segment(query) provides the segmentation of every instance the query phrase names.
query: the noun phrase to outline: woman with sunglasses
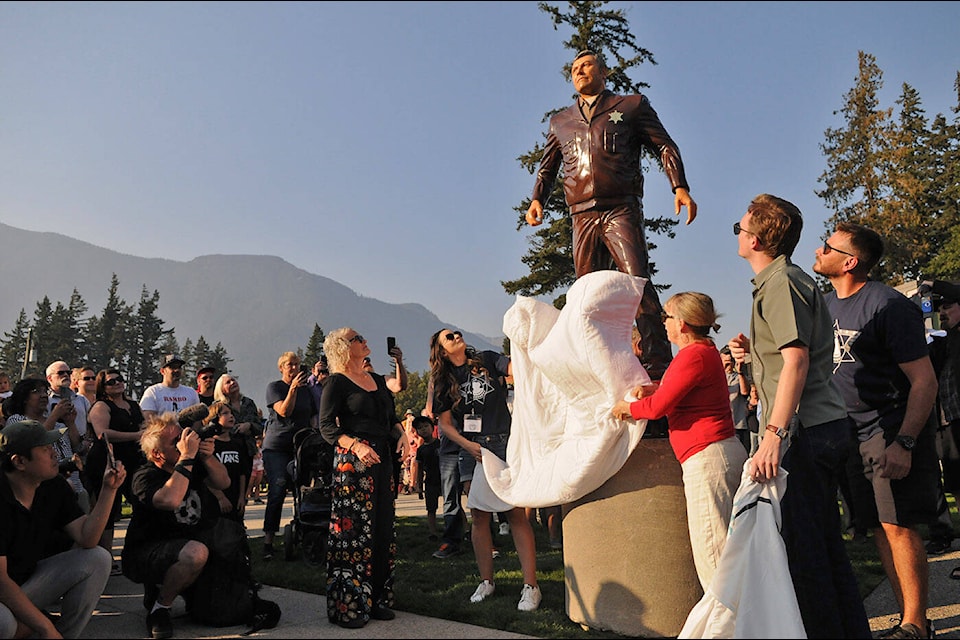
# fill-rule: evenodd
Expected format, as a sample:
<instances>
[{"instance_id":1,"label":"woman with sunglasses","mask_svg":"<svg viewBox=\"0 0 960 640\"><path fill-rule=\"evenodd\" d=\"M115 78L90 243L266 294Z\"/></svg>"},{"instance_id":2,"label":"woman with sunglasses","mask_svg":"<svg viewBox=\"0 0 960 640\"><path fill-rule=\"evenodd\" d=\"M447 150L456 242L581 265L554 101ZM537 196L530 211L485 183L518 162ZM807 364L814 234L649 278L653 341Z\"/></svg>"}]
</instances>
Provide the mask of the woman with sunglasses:
<instances>
[{"instance_id":1,"label":"woman with sunglasses","mask_svg":"<svg viewBox=\"0 0 960 640\"><path fill-rule=\"evenodd\" d=\"M383 376L364 368L364 358L371 353L365 339L352 328L344 327L330 332L325 339L324 348L331 374L324 385L320 410L320 430L325 440L334 447L331 521L327 555L326 600L328 620L345 628L362 628L369 619L392 620L394 570L396 549L395 536L395 490L393 469L395 448L400 447L405 457L409 451L406 438L396 414L393 396Z\"/></svg>"},{"instance_id":2,"label":"woman with sunglasses","mask_svg":"<svg viewBox=\"0 0 960 640\"><path fill-rule=\"evenodd\" d=\"M96 374L96 401L91 408L88 417L97 440L88 455L88 476L91 480L91 499L95 500L100 492L107 459L106 450L108 446L112 447L114 458L122 463L127 472L126 479L116 493L112 515L101 537L100 545L112 553L115 523L121 518L122 501L125 497L129 503L132 497L131 484L134 473L145 461L140 446L140 439L145 427L144 416L138 403L128 396L123 375L116 368L106 368ZM119 575L119 568L115 563L114 575Z\"/></svg>"},{"instance_id":3,"label":"woman with sunglasses","mask_svg":"<svg viewBox=\"0 0 960 640\"><path fill-rule=\"evenodd\" d=\"M430 338L431 379L434 391L433 409L445 438L460 446L459 474L472 516L471 539L481 579L480 584L470 599L475 604L494 594L493 542L491 526L493 513L506 512L511 534L521 565L523 584L517 609L521 611L535 611L540 604L541 594L536 577L536 554L534 533L524 508L510 505L498 499L487 484L483 469L476 466L482 462L482 449L486 448L505 461L512 418L507 403L508 394L505 379L513 374L509 357L492 351L478 352L466 345L460 333L442 329Z\"/></svg>"},{"instance_id":4,"label":"woman with sunglasses","mask_svg":"<svg viewBox=\"0 0 960 640\"><path fill-rule=\"evenodd\" d=\"M673 296L664 303L663 320L669 341L678 347L678 352L667 368L660 382L636 387L631 392L636 399L618 401L610 413L618 420L668 418L670 444L681 466L687 509L688 526L695 566L703 591L707 591L716 571L725 542L735 495L739 487L747 452L736 436L724 367L720 354L708 332L718 330L717 316L712 299L703 293L685 292Z\"/></svg>"}]
</instances>

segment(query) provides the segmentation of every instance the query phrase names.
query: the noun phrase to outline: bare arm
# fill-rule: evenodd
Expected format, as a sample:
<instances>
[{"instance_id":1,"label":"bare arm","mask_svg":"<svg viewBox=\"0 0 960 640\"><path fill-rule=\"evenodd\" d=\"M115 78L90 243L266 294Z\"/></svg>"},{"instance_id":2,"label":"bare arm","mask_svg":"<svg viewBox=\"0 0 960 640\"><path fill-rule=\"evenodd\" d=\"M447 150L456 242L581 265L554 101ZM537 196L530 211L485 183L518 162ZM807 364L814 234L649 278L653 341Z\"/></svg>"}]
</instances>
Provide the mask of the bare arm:
<instances>
[{"instance_id":1,"label":"bare arm","mask_svg":"<svg viewBox=\"0 0 960 640\"><path fill-rule=\"evenodd\" d=\"M919 359L898 365L910 382L910 386L904 418L898 435L907 435L915 438L920 434L931 414L938 392L938 384L932 364L928 355ZM882 469L882 476L900 480L909 473L912 463L912 454L895 442L887 447L879 462Z\"/></svg>"},{"instance_id":2,"label":"bare arm","mask_svg":"<svg viewBox=\"0 0 960 640\"><path fill-rule=\"evenodd\" d=\"M796 412L804 386L809 365L809 350L805 345L783 347L780 352L784 362L770 417L770 424L786 429L790 424ZM751 460L750 471L756 481L764 482L777 476L780 463L781 440L775 433L765 430L766 425L760 425L762 438L757 451Z\"/></svg>"},{"instance_id":3,"label":"bare arm","mask_svg":"<svg viewBox=\"0 0 960 640\"><path fill-rule=\"evenodd\" d=\"M301 372L290 381L288 392L286 396L283 400L274 403L273 407L277 414L284 418L288 418L293 414L296 404L297 389L305 385L309 374Z\"/></svg>"}]
</instances>

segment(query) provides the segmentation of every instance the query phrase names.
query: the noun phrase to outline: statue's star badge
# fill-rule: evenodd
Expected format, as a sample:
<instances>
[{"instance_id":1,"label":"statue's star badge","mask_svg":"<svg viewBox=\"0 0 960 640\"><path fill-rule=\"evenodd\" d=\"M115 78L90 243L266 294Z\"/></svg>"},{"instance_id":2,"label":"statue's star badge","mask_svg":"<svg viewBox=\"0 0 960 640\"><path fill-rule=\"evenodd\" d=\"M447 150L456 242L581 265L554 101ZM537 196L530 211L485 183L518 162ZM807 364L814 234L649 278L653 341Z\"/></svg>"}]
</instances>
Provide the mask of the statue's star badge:
<instances>
[{"instance_id":1,"label":"statue's star badge","mask_svg":"<svg viewBox=\"0 0 960 640\"><path fill-rule=\"evenodd\" d=\"M609 116L611 122L616 123L622 123L623 113L618 111L612 111Z\"/></svg>"}]
</instances>

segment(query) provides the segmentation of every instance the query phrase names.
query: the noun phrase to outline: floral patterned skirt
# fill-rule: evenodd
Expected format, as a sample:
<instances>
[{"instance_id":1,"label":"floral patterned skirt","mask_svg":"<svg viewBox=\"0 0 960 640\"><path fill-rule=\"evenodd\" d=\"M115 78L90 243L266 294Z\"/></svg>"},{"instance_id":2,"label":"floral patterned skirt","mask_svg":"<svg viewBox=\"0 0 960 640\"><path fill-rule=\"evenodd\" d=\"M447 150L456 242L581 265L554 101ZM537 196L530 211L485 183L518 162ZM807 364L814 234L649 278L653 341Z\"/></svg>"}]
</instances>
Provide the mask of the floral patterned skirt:
<instances>
[{"instance_id":1,"label":"floral patterned skirt","mask_svg":"<svg viewBox=\"0 0 960 640\"><path fill-rule=\"evenodd\" d=\"M360 618L368 622L373 605L393 607L393 586L396 550L395 516L392 445L388 439L369 439L361 437L359 441L374 447L382 462L369 467L360 462L355 454L340 446L336 446L334 463L330 533L328 542L326 596L328 618L332 623L345 622Z\"/></svg>"}]
</instances>

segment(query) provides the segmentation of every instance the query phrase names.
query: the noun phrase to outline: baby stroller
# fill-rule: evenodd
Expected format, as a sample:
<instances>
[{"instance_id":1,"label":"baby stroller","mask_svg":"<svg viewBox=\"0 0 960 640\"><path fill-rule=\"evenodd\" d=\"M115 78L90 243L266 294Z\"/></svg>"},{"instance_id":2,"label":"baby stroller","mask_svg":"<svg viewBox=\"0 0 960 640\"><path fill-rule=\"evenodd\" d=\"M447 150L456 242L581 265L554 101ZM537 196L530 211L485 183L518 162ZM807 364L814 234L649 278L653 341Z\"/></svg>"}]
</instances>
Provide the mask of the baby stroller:
<instances>
[{"instance_id":1,"label":"baby stroller","mask_svg":"<svg viewBox=\"0 0 960 640\"><path fill-rule=\"evenodd\" d=\"M331 489L332 485L334 447L326 442L317 429L307 428L299 430L294 436L294 459L289 463L287 471L291 480L294 506L293 520L284 526L284 558L289 561L295 557L296 547L300 547L304 561L313 567L325 563L332 503Z\"/></svg>"}]
</instances>

